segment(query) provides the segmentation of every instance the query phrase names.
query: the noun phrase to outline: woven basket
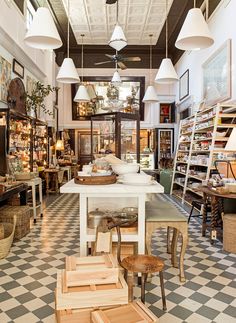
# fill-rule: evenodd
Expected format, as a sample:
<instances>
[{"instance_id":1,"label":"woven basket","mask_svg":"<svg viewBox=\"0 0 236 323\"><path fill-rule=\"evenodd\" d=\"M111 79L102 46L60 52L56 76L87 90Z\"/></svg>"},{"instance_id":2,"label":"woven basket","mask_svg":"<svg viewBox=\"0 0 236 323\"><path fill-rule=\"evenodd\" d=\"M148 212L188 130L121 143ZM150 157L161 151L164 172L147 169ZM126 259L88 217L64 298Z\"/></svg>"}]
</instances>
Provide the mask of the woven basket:
<instances>
[{"instance_id":1,"label":"woven basket","mask_svg":"<svg viewBox=\"0 0 236 323\"><path fill-rule=\"evenodd\" d=\"M223 217L223 249L228 252L232 253L236 253L236 214L225 214Z\"/></svg>"},{"instance_id":2,"label":"woven basket","mask_svg":"<svg viewBox=\"0 0 236 323\"><path fill-rule=\"evenodd\" d=\"M116 175L112 174L113 175L103 176L77 176L74 178L74 182L77 184L86 185L107 185L112 184L116 182Z\"/></svg>"},{"instance_id":3,"label":"woven basket","mask_svg":"<svg viewBox=\"0 0 236 323\"><path fill-rule=\"evenodd\" d=\"M12 244L15 230L16 222L16 218L14 215L14 224L2 222L4 223L2 223L4 227L4 238L0 240L0 259L5 258L8 254Z\"/></svg>"}]
</instances>

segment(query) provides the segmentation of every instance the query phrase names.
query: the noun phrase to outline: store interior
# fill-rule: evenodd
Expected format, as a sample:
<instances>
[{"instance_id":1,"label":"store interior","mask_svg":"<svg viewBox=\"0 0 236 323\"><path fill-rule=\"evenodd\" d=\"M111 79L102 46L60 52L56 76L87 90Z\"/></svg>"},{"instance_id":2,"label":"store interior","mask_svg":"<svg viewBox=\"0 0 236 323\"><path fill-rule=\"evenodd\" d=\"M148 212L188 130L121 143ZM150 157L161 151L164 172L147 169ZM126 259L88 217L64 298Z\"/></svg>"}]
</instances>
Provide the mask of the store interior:
<instances>
[{"instance_id":1,"label":"store interior","mask_svg":"<svg viewBox=\"0 0 236 323\"><path fill-rule=\"evenodd\" d=\"M0 322L91 323L139 322L196 323L232 323L236 321L236 83L234 69L236 62L236 37L234 25L236 6L235 0L44 0L2 0L0 18Z\"/></svg>"}]
</instances>

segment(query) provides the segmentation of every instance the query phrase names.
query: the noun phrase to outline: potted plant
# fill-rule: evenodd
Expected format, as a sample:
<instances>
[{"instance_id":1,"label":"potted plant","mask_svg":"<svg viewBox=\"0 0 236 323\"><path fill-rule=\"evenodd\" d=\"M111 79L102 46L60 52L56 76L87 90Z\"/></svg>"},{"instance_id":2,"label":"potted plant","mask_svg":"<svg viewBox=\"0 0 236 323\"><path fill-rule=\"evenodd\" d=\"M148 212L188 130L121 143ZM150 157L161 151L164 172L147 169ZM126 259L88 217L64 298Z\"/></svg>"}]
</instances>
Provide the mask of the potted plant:
<instances>
[{"instance_id":1,"label":"potted plant","mask_svg":"<svg viewBox=\"0 0 236 323\"><path fill-rule=\"evenodd\" d=\"M37 80L34 85L32 90L31 93L27 92L26 93L26 109L28 113L32 111L34 112L34 115L37 120L38 116L38 112L41 110L46 114L50 115L54 114L49 110L47 109L45 105L44 100L50 93L55 91L58 89L55 87L50 86L52 85L45 85Z\"/></svg>"}]
</instances>

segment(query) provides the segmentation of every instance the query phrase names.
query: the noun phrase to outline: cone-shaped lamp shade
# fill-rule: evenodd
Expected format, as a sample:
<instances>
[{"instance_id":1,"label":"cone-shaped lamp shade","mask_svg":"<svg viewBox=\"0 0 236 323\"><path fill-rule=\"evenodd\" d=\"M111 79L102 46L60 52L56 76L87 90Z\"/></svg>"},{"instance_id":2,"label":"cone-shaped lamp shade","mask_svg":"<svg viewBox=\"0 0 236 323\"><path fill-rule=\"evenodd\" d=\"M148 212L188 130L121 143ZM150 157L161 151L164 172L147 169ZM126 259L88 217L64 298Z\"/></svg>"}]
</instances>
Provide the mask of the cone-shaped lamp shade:
<instances>
[{"instance_id":1,"label":"cone-shaped lamp shade","mask_svg":"<svg viewBox=\"0 0 236 323\"><path fill-rule=\"evenodd\" d=\"M64 150L64 144L63 140L59 140L61 139L57 140L55 147L55 150L61 151Z\"/></svg>"},{"instance_id":2,"label":"cone-shaped lamp shade","mask_svg":"<svg viewBox=\"0 0 236 323\"><path fill-rule=\"evenodd\" d=\"M225 150L232 151L236 151L236 128L233 128L233 129L230 135L227 143L225 147Z\"/></svg>"},{"instance_id":3,"label":"cone-shaped lamp shade","mask_svg":"<svg viewBox=\"0 0 236 323\"><path fill-rule=\"evenodd\" d=\"M77 92L75 97L74 100L76 102L89 102L90 100L90 98L87 91L86 87L84 85L80 85Z\"/></svg>"},{"instance_id":4,"label":"cone-shaped lamp shade","mask_svg":"<svg viewBox=\"0 0 236 323\"><path fill-rule=\"evenodd\" d=\"M201 9L197 8L192 8L194 9L190 9L187 15L175 44L176 47L182 50L192 50L203 49L209 47L214 43L214 39L213 39L209 29L208 25L203 16Z\"/></svg>"},{"instance_id":5,"label":"cone-shaped lamp shade","mask_svg":"<svg viewBox=\"0 0 236 323\"><path fill-rule=\"evenodd\" d=\"M33 20L27 33L24 39L26 44L31 47L41 49L54 49L58 48L62 46L62 42L58 32L48 8L41 7L37 9L37 10L33 18Z\"/></svg>"},{"instance_id":6,"label":"cone-shaped lamp shade","mask_svg":"<svg viewBox=\"0 0 236 323\"><path fill-rule=\"evenodd\" d=\"M112 78L111 83L116 84L117 85L122 83L120 76L118 72L119 71L115 71Z\"/></svg>"},{"instance_id":7,"label":"cone-shaped lamp shade","mask_svg":"<svg viewBox=\"0 0 236 323\"><path fill-rule=\"evenodd\" d=\"M175 70L171 60L168 58L164 58L166 59L163 59L160 66L155 79L155 82L160 83L173 83L178 81L178 76Z\"/></svg>"},{"instance_id":8,"label":"cone-shaped lamp shade","mask_svg":"<svg viewBox=\"0 0 236 323\"><path fill-rule=\"evenodd\" d=\"M144 103L152 103L157 102L159 101L157 95L156 91L154 87L155 86L149 85L145 93L143 100Z\"/></svg>"},{"instance_id":9,"label":"cone-shaped lamp shade","mask_svg":"<svg viewBox=\"0 0 236 323\"><path fill-rule=\"evenodd\" d=\"M77 71L73 61L71 58L65 58L61 66L56 79L58 82L65 83L79 83L80 81L80 79Z\"/></svg>"},{"instance_id":10,"label":"cone-shaped lamp shade","mask_svg":"<svg viewBox=\"0 0 236 323\"><path fill-rule=\"evenodd\" d=\"M110 40L108 44L109 44L109 46L113 48L118 51L119 51L127 45L127 41L123 31L121 27L122 26L116 25Z\"/></svg>"}]
</instances>

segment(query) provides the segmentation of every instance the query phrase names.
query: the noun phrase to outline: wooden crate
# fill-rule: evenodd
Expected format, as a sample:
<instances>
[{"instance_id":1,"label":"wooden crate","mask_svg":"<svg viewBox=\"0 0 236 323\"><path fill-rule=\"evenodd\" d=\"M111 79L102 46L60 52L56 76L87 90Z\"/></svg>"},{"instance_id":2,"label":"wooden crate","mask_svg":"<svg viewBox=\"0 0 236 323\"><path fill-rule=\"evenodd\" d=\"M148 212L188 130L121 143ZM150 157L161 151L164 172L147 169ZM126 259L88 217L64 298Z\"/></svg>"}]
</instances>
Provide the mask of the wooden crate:
<instances>
[{"instance_id":1,"label":"wooden crate","mask_svg":"<svg viewBox=\"0 0 236 323\"><path fill-rule=\"evenodd\" d=\"M126 257L129 256L136 254L137 254L137 243L135 242L122 242L121 245L121 260ZM118 243L114 242L112 244L112 253L116 259L117 256L117 244Z\"/></svg>"},{"instance_id":2,"label":"wooden crate","mask_svg":"<svg viewBox=\"0 0 236 323\"><path fill-rule=\"evenodd\" d=\"M142 303L138 301L139 302L133 302L126 305L111 309L105 309L107 310L102 309L91 312L92 323L119 323L123 322L128 323L150 323L159 322L158 318Z\"/></svg>"},{"instance_id":3,"label":"wooden crate","mask_svg":"<svg viewBox=\"0 0 236 323\"><path fill-rule=\"evenodd\" d=\"M107 284L114 283L118 283L119 277L119 270L118 265L116 260L112 254L107 254L99 256L79 257L70 256L66 257L65 264L65 269L62 275L62 292L67 293L71 287L92 285Z\"/></svg>"},{"instance_id":4,"label":"wooden crate","mask_svg":"<svg viewBox=\"0 0 236 323\"><path fill-rule=\"evenodd\" d=\"M56 287L57 308L58 310L94 307L107 306L119 305L128 303L128 287L122 275L119 273L119 279L118 283L99 285L93 285L74 287L70 287L68 293L63 293L62 286L62 271L57 272L57 289Z\"/></svg>"}]
</instances>

